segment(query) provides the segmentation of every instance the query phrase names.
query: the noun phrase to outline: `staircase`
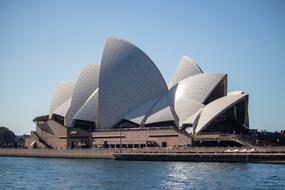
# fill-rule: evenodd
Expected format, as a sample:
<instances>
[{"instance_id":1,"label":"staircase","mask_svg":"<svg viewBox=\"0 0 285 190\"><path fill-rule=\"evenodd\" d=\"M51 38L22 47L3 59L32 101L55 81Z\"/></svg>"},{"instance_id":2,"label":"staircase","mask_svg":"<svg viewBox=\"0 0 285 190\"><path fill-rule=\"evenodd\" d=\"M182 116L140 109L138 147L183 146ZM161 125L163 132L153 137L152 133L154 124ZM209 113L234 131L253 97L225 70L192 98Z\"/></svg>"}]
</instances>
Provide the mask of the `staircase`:
<instances>
[{"instance_id":1,"label":"staircase","mask_svg":"<svg viewBox=\"0 0 285 190\"><path fill-rule=\"evenodd\" d=\"M251 147L254 146L254 143L249 139L242 137L244 136L233 134L203 134L199 135L194 135L193 138L194 141L232 141L240 144L247 147Z\"/></svg>"},{"instance_id":2,"label":"staircase","mask_svg":"<svg viewBox=\"0 0 285 190\"><path fill-rule=\"evenodd\" d=\"M32 134L36 139L37 140L48 148L53 148L45 142L37 133L33 131Z\"/></svg>"}]
</instances>

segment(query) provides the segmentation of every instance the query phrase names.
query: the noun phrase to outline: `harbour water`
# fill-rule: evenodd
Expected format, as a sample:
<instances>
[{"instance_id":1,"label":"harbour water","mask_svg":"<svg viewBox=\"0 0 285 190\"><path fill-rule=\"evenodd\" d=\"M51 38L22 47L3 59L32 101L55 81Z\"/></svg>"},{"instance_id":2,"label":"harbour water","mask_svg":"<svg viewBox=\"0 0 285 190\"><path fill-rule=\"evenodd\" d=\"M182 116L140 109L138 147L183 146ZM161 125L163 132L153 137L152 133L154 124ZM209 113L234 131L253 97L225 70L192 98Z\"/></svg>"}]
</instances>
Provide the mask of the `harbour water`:
<instances>
[{"instance_id":1,"label":"harbour water","mask_svg":"<svg viewBox=\"0 0 285 190\"><path fill-rule=\"evenodd\" d=\"M169 189L245 189L285 189L285 164L262 164L248 163L182 162L161 162L139 161L94 160L78 159L25 158L9 157L0 157L0 190L13 189L87 189L126 190Z\"/></svg>"}]
</instances>

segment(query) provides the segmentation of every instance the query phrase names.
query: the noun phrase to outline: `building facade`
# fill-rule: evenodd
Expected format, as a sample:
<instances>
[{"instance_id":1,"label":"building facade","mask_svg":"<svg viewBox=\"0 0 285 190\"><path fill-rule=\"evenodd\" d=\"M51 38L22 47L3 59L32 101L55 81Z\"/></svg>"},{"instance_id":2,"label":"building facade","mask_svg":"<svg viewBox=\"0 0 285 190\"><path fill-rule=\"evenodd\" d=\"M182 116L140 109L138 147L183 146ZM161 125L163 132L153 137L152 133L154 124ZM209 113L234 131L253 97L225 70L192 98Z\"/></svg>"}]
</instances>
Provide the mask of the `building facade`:
<instances>
[{"instance_id":1,"label":"building facade","mask_svg":"<svg viewBox=\"0 0 285 190\"><path fill-rule=\"evenodd\" d=\"M155 64L144 52L134 45L124 40L116 38L109 38L106 43L100 65L87 65L82 71L77 81L69 81L60 83L56 89L51 103L49 115L35 117L36 129L26 141L26 146L30 148L87 148L91 147L98 148L137 148L157 146L162 147L189 146L193 144L193 137L210 133L223 133L232 134L241 133L247 130L249 126L248 107L248 95L241 91L227 92L227 74L219 73L204 73L194 60L186 56L183 56L171 81L167 84Z\"/></svg>"}]
</instances>

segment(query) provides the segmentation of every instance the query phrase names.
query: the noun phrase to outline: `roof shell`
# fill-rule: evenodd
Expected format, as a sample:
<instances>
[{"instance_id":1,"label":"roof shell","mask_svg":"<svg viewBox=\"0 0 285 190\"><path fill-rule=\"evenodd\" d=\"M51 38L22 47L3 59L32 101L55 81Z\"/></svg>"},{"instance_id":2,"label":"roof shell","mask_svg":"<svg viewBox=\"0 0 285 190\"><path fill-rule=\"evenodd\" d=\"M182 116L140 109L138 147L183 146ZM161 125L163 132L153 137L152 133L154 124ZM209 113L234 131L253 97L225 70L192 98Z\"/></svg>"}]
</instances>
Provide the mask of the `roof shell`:
<instances>
[{"instance_id":1,"label":"roof shell","mask_svg":"<svg viewBox=\"0 0 285 190\"><path fill-rule=\"evenodd\" d=\"M59 115L65 118L66 116L66 114L70 106L71 102L71 98L70 98L63 103L54 111L53 111L52 115L53 114Z\"/></svg>"},{"instance_id":2,"label":"roof shell","mask_svg":"<svg viewBox=\"0 0 285 190\"><path fill-rule=\"evenodd\" d=\"M244 94L244 91L230 91L232 92L228 92L227 95L228 96L233 95L237 95Z\"/></svg>"},{"instance_id":3,"label":"roof shell","mask_svg":"<svg viewBox=\"0 0 285 190\"><path fill-rule=\"evenodd\" d=\"M204 73L202 74L198 74L187 78L179 82L175 94L175 102L181 98L191 99L192 100L198 103L199 103L203 104L211 94L212 91L219 85L221 81L225 79L227 75L226 74L208 73Z\"/></svg>"},{"instance_id":4,"label":"roof shell","mask_svg":"<svg viewBox=\"0 0 285 190\"><path fill-rule=\"evenodd\" d=\"M74 120L82 120L87 121L96 122L97 115L98 103L98 89L99 91L98 87L90 96L84 104L76 114L73 119Z\"/></svg>"},{"instance_id":5,"label":"roof shell","mask_svg":"<svg viewBox=\"0 0 285 190\"><path fill-rule=\"evenodd\" d=\"M188 125L186 124L190 124L194 127L192 128L195 128L201 112L203 109L203 108L200 109L196 112L193 114L182 123L184 124Z\"/></svg>"},{"instance_id":6,"label":"roof shell","mask_svg":"<svg viewBox=\"0 0 285 190\"><path fill-rule=\"evenodd\" d=\"M167 92L153 107L147 118L145 123L143 124L148 124L161 122L168 121L173 121L175 120L173 114L172 115L169 99L169 95Z\"/></svg>"},{"instance_id":7,"label":"roof shell","mask_svg":"<svg viewBox=\"0 0 285 190\"><path fill-rule=\"evenodd\" d=\"M76 81L67 81L65 82L61 82L56 88L53 96L52 99L50 107L50 115L61 105L67 100L71 98L73 94Z\"/></svg>"},{"instance_id":8,"label":"roof shell","mask_svg":"<svg viewBox=\"0 0 285 190\"><path fill-rule=\"evenodd\" d=\"M202 110L200 114L198 123L196 128L195 133L198 133L204 129L208 126L209 126L212 121L213 121L220 115L233 106L239 102L244 101L248 99L248 95L244 94L239 94L241 95L232 95L223 97L216 100L210 103Z\"/></svg>"},{"instance_id":9,"label":"roof shell","mask_svg":"<svg viewBox=\"0 0 285 190\"><path fill-rule=\"evenodd\" d=\"M124 119L125 119L138 124L141 125L143 124L144 120L148 115L152 108L159 99L159 97L155 97L155 98L148 101L149 102L144 103L134 110L125 116Z\"/></svg>"},{"instance_id":10,"label":"roof shell","mask_svg":"<svg viewBox=\"0 0 285 190\"><path fill-rule=\"evenodd\" d=\"M179 128L181 128L186 121L188 119L202 108L204 107L204 105L200 103L194 101L190 99L185 98L181 98L175 102L175 110L179 118Z\"/></svg>"},{"instance_id":11,"label":"roof shell","mask_svg":"<svg viewBox=\"0 0 285 190\"><path fill-rule=\"evenodd\" d=\"M141 50L129 42L115 38L109 38L106 43L103 54L101 63L99 85L99 124L100 128L108 128L112 127L122 119L129 113L144 103L161 96L167 92L168 90L167 86L161 74L151 59Z\"/></svg>"},{"instance_id":12,"label":"roof shell","mask_svg":"<svg viewBox=\"0 0 285 190\"><path fill-rule=\"evenodd\" d=\"M169 84L169 88L170 88L174 86L184 79L194 75L203 73L199 66L196 63L193 59L187 56L183 56L181 59L179 64L176 70L175 74L173 78L170 82Z\"/></svg>"},{"instance_id":13,"label":"roof shell","mask_svg":"<svg viewBox=\"0 0 285 190\"><path fill-rule=\"evenodd\" d=\"M75 86L74 91L72 98L70 107L67 113L67 116L65 125L69 127L72 123L73 118L75 115L87 100L94 91L98 88L99 76L99 72L100 66L91 64L84 67L80 74Z\"/></svg>"}]
</instances>

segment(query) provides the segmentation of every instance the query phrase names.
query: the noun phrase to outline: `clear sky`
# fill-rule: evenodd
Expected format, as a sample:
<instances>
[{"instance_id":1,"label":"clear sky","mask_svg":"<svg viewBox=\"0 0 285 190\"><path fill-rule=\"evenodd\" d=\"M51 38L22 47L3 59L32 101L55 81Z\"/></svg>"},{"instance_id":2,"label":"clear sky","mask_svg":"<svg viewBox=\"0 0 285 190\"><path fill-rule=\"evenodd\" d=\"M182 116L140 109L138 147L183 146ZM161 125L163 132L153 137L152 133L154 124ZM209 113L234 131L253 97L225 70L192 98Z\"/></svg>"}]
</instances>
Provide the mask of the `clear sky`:
<instances>
[{"instance_id":1,"label":"clear sky","mask_svg":"<svg viewBox=\"0 0 285 190\"><path fill-rule=\"evenodd\" d=\"M285 5L285 1L272 0L204 1L157 1L85 1L64 1L60 0L50 1L28 1L0 0L0 126L6 126L18 134L28 133L36 128L31 120L36 116L49 113L49 107L53 92L58 82L66 80L76 80L81 70L85 65L90 63L99 64L101 60L101 56L106 38L112 36L123 38L135 44L148 54L156 64L167 82L171 79L181 56L187 55L195 59L204 72L220 72L228 74L228 84L229 90L243 90L250 95L250 127L269 131L285 129Z\"/></svg>"}]
</instances>

